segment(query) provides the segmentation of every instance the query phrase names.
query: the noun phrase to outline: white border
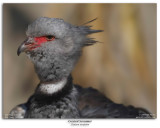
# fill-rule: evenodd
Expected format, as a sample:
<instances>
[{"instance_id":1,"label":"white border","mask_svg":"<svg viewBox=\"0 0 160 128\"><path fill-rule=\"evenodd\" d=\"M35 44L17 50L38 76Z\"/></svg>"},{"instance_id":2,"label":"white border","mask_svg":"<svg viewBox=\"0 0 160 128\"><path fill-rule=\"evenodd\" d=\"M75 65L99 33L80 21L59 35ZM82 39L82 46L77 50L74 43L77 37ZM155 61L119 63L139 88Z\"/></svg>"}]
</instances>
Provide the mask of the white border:
<instances>
[{"instance_id":1,"label":"white border","mask_svg":"<svg viewBox=\"0 0 160 128\"><path fill-rule=\"evenodd\" d=\"M121 119L116 119L118 120L113 119L97 120L93 120L89 127L93 127L97 128L106 127L104 128L110 127L115 128L119 127L128 128L135 128L140 127L151 128L160 127L160 123L159 116L160 112L159 109L157 111L157 119L148 119L144 120L138 119L139 120ZM3 128L17 128L21 127L26 128L33 128L31 127L37 128L35 127L42 128L54 128L64 127L66 128L71 127L67 120L6 120L5 118L5 120L1 118L0 123L0 127ZM158 23L160 23L159 17L160 12L159 5L159 0L136 0L132 1L124 0L111 0L107 1L101 0L79 0L75 2L78 3L123 3L158 3L157 6L157 30L158 30L160 30ZM44 0L46 1L38 0L22 0L24 1L16 0L10 0L4 1L6 0L1 0L0 14L1 16L0 25L1 23L1 31L0 38L2 43L2 2L3 3L18 3L16 2L23 3L29 3L27 2L34 3L65 3L67 2L72 3L76 1L71 0L73 1L56 0L58 1L52 0ZM159 31L158 31L157 38L157 76L158 79L160 77L160 69L158 66L159 64L160 66L160 58L159 60L160 52L160 46L158 42L160 42L159 36ZM159 86L160 82L157 78L157 91L158 97L157 96L158 101L160 96L159 89L160 89ZM1 66L0 83L2 83L2 63L1 61ZM0 106L0 114L2 118L2 104ZM160 101L158 102L157 103L157 108L158 108L160 108ZM2 103L2 99L2 95L0 95L0 103ZM0 92L2 92L2 85L0 88ZM2 50L2 44L0 46L0 50ZM2 60L2 56L0 56L0 60ZM0 52L1 54L2 52L2 51Z\"/></svg>"}]
</instances>

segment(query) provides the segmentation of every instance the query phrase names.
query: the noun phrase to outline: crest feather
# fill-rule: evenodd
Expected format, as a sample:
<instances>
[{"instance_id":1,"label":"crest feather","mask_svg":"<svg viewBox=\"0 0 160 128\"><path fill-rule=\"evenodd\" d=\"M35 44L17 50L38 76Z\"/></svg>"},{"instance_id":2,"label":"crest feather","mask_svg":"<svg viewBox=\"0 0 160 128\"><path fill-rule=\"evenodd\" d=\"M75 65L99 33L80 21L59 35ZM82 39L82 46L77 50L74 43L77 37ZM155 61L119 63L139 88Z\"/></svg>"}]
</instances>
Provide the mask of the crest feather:
<instances>
[{"instance_id":1,"label":"crest feather","mask_svg":"<svg viewBox=\"0 0 160 128\"><path fill-rule=\"evenodd\" d=\"M96 18L83 24L82 26L78 26L79 29L81 33L87 35L100 32L103 32L103 30L99 30L91 29L92 26L85 26L85 25L90 23L98 19ZM85 44L84 42L84 46L87 46L95 44L95 43L99 41L94 40L94 38L87 38Z\"/></svg>"}]
</instances>

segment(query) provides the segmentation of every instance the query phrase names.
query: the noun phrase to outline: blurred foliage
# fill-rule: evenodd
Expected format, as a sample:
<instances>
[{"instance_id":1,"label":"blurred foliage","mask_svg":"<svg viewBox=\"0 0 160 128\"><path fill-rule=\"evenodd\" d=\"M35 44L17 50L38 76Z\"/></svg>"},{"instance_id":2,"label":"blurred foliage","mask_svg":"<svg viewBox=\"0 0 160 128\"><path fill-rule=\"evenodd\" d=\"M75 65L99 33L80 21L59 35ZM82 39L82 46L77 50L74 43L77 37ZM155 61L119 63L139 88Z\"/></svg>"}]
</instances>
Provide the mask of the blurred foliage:
<instances>
[{"instance_id":1,"label":"blurred foliage","mask_svg":"<svg viewBox=\"0 0 160 128\"><path fill-rule=\"evenodd\" d=\"M3 4L3 114L7 114L16 105L25 102L33 92L39 81L34 71L33 65L31 63L24 54L19 57L16 55L16 51L21 42L25 39L25 32L27 25L37 18L42 16L49 17L61 18L68 22L76 25L80 25L97 17L99 19L91 23L94 29L101 29L105 32L91 35L94 38L103 43L98 43L93 46L87 47L83 49L83 54L73 72L74 82L83 86L83 87L87 87L91 86L97 89L117 103L122 103L126 105L133 105L139 107L144 107L156 115L156 37L157 33L156 32L157 25L156 20L156 10L157 12L156 4Z\"/></svg>"}]
</instances>

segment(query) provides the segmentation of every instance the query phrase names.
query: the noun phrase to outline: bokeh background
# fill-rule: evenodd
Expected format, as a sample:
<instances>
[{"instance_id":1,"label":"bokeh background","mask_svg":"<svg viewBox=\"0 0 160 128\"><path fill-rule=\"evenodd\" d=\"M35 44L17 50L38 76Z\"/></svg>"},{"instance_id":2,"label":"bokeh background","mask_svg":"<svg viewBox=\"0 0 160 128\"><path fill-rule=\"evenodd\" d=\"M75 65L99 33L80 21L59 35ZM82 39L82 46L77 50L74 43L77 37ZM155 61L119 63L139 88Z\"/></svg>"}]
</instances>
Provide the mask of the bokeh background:
<instances>
[{"instance_id":1,"label":"bokeh background","mask_svg":"<svg viewBox=\"0 0 160 128\"><path fill-rule=\"evenodd\" d=\"M22 41L26 38L25 33L28 24L37 18L43 16L48 17L61 18L70 23L77 25L81 25L84 23L97 17L99 19L89 24L93 25L93 29L101 29L105 31L90 36L101 42L83 49L83 54L73 72L74 82L83 86L83 87L87 87L91 86L97 89L116 103L122 103L126 105L132 105L145 108L155 115L156 113L156 59L156 53L157 25L156 21L157 11L156 4L3 4L3 115L8 114L11 109L18 104L25 102L34 91L39 81L36 75L32 64L24 54L18 57L16 53L18 47Z\"/></svg>"}]
</instances>

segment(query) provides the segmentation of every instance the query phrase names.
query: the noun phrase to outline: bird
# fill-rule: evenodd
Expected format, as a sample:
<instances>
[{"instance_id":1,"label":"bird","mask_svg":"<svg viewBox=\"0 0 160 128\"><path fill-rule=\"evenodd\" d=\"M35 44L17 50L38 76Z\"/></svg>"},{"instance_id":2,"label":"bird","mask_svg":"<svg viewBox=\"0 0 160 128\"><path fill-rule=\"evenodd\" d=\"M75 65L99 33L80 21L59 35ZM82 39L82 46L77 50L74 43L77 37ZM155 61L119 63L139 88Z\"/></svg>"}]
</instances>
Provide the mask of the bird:
<instances>
[{"instance_id":1,"label":"bird","mask_svg":"<svg viewBox=\"0 0 160 128\"><path fill-rule=\"evenodd\" d=\"M23 52L26 54L29 59L33 63L35 71L39 79L39 83L36 88L32 96L30 96L26 102L16 106L10 111L9 118L13 119L18 118L56 118L60 119L81 118L142 118L152 118L150 112L143 108L137 108L131 105L127 106L120 104L115 103L97 90L91 87L85 88L79 85L73 83L73 79L71 73L78 61L82 54L82 49L87 46L90 46L99 42L92 38L88 37L88 35L95 33L103 32L103 30L98 30L92 29L92 26L86 25L96 20L96 18L82 25L73 25L59 18L40 17L38 18L30 24L28 26L26 33L27 38L22 42L18 48L17 52L18 56Z\"/></svg>"}]
</instances>

